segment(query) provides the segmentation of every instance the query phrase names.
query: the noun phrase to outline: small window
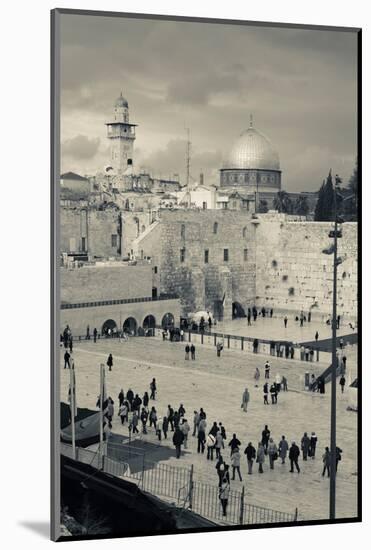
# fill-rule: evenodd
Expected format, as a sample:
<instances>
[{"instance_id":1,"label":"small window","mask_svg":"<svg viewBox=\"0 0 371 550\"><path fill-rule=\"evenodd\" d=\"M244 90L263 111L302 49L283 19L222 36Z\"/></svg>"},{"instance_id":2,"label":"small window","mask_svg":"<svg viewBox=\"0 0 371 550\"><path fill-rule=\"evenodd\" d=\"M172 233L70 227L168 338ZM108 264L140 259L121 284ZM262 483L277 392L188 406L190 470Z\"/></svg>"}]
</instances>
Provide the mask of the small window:
<instances>
[{"instance_id":1,"label":"small window","mask_svg":"<svg viewBox=\"0 0 371 550\"><path fill-rule=\"evenodd\" d=\"M185 248L182 248L180 251L180 262L183 263L184 263L185 259Z\"/></svg>"},{"instance_id":2,"label":"small window","mask_svg":"<svg viewBox=\"0 0 371 550\"><path fill-rule=\"evenodd\" d=\"M154 273L157 274L158 273L158 269L157 266L154 266L153 270L154 268Z\"/></svg>"},{"instance_id":3,"label":"small window","mask_svg":"<svg viewBox=\"0 0 371 550\"><path fill-rule=\"evenodd\" d=\"M132 164L132 160L133 159L129 158L127 160L127 165L132 165L133 163Z\"/></svg>"},{"instance_id":4,"label":"small window","mask_svg":"<svg viewBox=\"0 0 371 550\"><path fill-rule=\"evenodd\" d=\"M115 235L111 235L111 246L113 247L117 247L117 234L113 234Z\"/></svg>"},{"instance_id":5,"label":"small window","mask_svg":"<svg viewBox=\"0 0 371 550\"><path fill-rule=\"evenodd\" d=\"M207 202L203 202L203 207L202 205L204 211L205 210L207 209Z\"/></svg>"},{"instance_id":6,"label":"small window","mask_svg":"<svg viewBox=\"0 0 371 550\"><path fill-rule=\"evenodd\" d=\"M224 256L224 261L227 262L229 261L229 251L228 249L224 249L223 258Z\"/></svg>"},{"instance_id":7,"label":"small window","mask_svg":"<svg viewBox=\"0 0 371 550\"><path fill-rule=\"evenodd\" d=\"M86 237L82 237L82 242L81 244L82 252L86 252Z\"/></svg>"},{"instance_id":8,"label":"small window","mask_svg":"<svg viewBox=\"0 0 371 550\"><path fill-rule=\"evenodd\" d=\"M218 224L219 223L215 222L213 228L213 233L216 234L217 234L218 230Z\"/></svg>"},{"instance_id":9,"label":"small window","mask_svg":"<svg viewBox=\"0 0 371 550\"><path fill-rule=\"evenodd\" d=\"M183 223L181 226L181 238L184 239L185 237L185 226Z\"/></svg>"},{"instance_id":10,"label":"small window","mask_svg":"<svg viewBox=\"0 0 371 550\"><path fill-rule=\"evenodd\" d=\"M246 238L247 234L247 227L244 227L243 230L242 234L243 232L243 238Z\"/></svg>"},{"instance_id":11,"label":"small window","mask_svg":"<svg viewBox=\"0 0 371 550\"><path fill-rule=\"evenodd\" d=\"M204 252L204 262L205 264L209 263L209 251L207 248Z\"/></svg>"},{"instance_id":12,"label":"small window","mask_svg":"<svg viewBox=\"0 0 371 550\"><path fill-rule=\"evenodd\" d=\"M244 261L246 262L248 259L248 249L245 248L244 251Z\"/></svg>"}]
</instances>

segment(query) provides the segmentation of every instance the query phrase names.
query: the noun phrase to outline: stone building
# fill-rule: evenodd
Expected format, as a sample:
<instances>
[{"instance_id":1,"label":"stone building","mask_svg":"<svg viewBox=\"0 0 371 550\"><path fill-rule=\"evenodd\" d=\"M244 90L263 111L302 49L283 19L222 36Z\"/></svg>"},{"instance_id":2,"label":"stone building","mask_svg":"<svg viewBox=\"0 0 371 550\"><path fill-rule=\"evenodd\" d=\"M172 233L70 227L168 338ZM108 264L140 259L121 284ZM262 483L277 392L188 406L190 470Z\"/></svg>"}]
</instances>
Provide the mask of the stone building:
<instances>
[{"instance_id":1,"label":"stone building","mask_svg":"<svg viewBox=\"0 0 371 550\"><path fill-rule=\"evenodd\" d=\"M61 302L60 317L60 322L62 329L68 324L75 336L85 336L87 324L92 335L93 328L97 328L99 335L104 334L108 328L114 331L123 330L131 334L144 334L157 325L164 325L170 322L177 324L180 316L180 308L179 299L172 295L156 295L153 291L153 282L152 267L149 261L144 262L98 262L93 265L86 265L72 269L64 267L60 269L60 298Z\"/></svg>"}]
</instances>

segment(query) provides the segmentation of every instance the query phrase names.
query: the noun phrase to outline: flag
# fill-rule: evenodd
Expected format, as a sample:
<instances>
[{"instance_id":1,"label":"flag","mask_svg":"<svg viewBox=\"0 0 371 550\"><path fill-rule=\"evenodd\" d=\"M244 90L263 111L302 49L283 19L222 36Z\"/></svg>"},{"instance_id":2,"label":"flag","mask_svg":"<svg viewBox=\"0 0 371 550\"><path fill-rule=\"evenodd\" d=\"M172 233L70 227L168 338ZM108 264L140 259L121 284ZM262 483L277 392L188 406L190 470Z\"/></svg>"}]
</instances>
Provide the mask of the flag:
<instances>
[{"instance_id":1,"label":"flag","mask_svg":"<svg viewBox=\"0 0 371 550\"><path fill-rule=\"evenodd\" d=\"M226 293L224 293L222 301L222 305L224 309L225 306L226 298Z\"/></svg>"},{"instance_id":2,"label":"flag","mask_svg":"<svg viewBox=\"0 0 371 550\"><path fill-rule=\"evenodd\" d=\"M68 401L70 404L71 416L71 420L77 416L76 392L76 383L74 365L73 361L72 359L71 366L70 377L70 381L68 393Z\"/></svg>"}]
</instances>

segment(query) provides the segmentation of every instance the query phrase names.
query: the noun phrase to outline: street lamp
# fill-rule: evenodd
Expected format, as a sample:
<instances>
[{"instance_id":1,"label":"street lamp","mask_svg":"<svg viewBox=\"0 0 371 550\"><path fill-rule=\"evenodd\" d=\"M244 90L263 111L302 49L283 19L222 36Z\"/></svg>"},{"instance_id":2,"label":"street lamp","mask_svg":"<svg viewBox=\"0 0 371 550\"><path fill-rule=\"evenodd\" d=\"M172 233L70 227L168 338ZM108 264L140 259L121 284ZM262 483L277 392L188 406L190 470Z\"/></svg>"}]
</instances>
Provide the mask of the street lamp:
<instances>
[{"instance_id":1,"label":"street lamp","mask_svg":"<svg viewBox=\"0 0 371 550\"><path fill-rule=\"evenodd\" d=\"M330 232L329 237L335 239L332 247L334 256L333 261L333 301L332 324L332 357L331 380L331 438L330 445L331 455L330 478L330 487L329 514L330 520L334 520L336 516L336 426L336 387L337 365L337 344L336 340L337 320L337 267L342 261L337 255L337 239L342 236L340 231L338 231L337 202L337 194L341 181L340 177L336 174L334 189L334 231Z\"/></svg>"}]
</instances>

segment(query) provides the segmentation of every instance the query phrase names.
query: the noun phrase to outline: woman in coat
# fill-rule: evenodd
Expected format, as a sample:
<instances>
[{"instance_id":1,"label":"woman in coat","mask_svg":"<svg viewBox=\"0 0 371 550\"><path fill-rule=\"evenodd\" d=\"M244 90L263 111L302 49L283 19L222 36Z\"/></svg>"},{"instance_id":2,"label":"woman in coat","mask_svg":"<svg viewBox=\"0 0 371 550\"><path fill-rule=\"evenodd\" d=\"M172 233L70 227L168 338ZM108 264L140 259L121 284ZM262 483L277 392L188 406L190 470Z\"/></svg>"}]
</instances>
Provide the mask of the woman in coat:
<instances>
[{"instance_id":1,"label":"woman in coat","mask_svg":"<svg viewBox=\"0 0 371 550\"><path fill-rule=\"evenodd\" d=\"M237 447L233 452L231 456L232 474L232 480L236 479L235 478L235 472L237 471L240 481L242 481L242 478L240 470L240 462L241 456L239 451Z\"/></svg>"},{"instance_id":2,"label":"woman in coat","mask_svg":"<svg viewBox=\"0 0 371 550\"><path fill-rule=\"evenodd\" d=\"M113 358L111 353L110 353L107 360L107 366L109 367L109 371L113 370L112 369L113 363Z\"/></svg>"},{"instance_id":3,"label":"woman in coat","mask_svg":"<svg viewBox=\"0 0 371 550\"><path fill-rule=\"evenodd\" d=\"M256 461L259 465L259 473L263 473L263 465L265 461L265 452L264 447L262 442L259 442Z\"/></svg>"},{"instance_id":4,"label":"woman in coat","mask_svg":"<svg viewBox=\"0 0 371 550\"><path fill-rule=\"evenodd\" d=\"M230 486L229 482L226 476L224 476L219 490L219 496L221 503L223 512L223 516L224 518L227 514L228 498L229 498Z\"/></svg>"},{"instance_id":5,"label":"woman in coat","mask_svg":"<svg viewBox=\"0 0 371 550\"><path fill-rule=\"evenodd\" d=\"M245 388L245 389L242 396L242 401L241 408L243 408L243 412L247 412L247 407L250 399L250 395L247 388Z\"/></svg>"},{"instance_id":6,"label":"woman in coat","mask_svg":"<svg viewBox=\"0 0 371 550\"><path fill-rule=\"evenodd\" d=\"M270 469L274 469L274 462L278 457L278 451L277 446L272 438L269 439L268 448L268 453L270 465Z\"/></svg>"}]
</instances>

